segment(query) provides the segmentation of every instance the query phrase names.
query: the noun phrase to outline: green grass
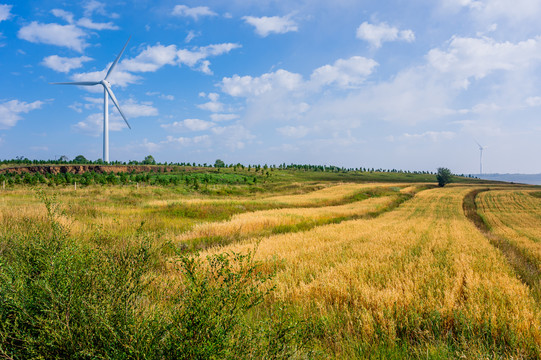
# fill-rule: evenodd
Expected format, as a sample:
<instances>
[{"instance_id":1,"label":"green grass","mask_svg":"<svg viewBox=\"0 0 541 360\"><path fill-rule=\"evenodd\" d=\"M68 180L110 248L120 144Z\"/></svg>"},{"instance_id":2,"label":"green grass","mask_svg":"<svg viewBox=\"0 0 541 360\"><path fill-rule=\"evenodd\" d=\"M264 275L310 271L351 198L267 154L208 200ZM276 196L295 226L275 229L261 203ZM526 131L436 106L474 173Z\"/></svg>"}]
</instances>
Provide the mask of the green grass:
<instances>
[{"instance_id":1,"label":"green grass","mask_svg":"<svg viewBox=\"0 0 541 360\"><path fill-rule=\"evenodd\" d=\"M66 228L58 222L58 208L53 200L43 197L48 213L47 221L41 223L21 221L17 232L4 231L0 238L0 357L11 359L216 359L286 358L311 352L307 346L311 337L310 329L288 317L278 306L276 311L257 309L274 289L266 285L274 274L261 271L261 264L254 261L251 254L222 253L203 259L196 256L177 256L173 274L179 280L161 287L160 276L166 270L160 252L144 236L127 239L121 247L100 247L71 238Z\"/></svg>"}]
</instances>

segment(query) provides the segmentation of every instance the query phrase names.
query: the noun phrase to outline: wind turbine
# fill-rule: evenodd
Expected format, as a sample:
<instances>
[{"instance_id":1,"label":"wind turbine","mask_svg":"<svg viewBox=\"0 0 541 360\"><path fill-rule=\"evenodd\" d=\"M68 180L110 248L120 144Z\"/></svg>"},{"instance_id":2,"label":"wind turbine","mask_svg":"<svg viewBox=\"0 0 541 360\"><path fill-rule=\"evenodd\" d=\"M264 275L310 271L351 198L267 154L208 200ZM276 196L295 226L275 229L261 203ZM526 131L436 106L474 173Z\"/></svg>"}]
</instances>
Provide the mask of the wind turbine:
<instances>
[{"instance_id":1,"label":"wind turbine","mask_svg":"<svg viewBox=\"0 0 541 360\"><path fill-rule=\"evenodd\" d=\"M65 82L57 83L51 83L57 85L68 85L89 86L102 85L104 89L104 114L103 137L103 160L105 163L109 163L109 125L108 102L109 96L129 128L131 128L111 88L110 84L107 80L113 71L126 47L131 37L130 37L110 67L104 79L100 81Z\"/></svg>"},{"instance_id":2,"label":"wind turbine","mask_svg":"<svg viewBox=\"0 0 541 360\"><path fill-rule=\"evenodd\" d=\"M481 146L476 140L475 141L479 147L480 155L480 175L482 175L482 154L484 149L486 149L486 147Z\"/></svg>"}]
</instances>

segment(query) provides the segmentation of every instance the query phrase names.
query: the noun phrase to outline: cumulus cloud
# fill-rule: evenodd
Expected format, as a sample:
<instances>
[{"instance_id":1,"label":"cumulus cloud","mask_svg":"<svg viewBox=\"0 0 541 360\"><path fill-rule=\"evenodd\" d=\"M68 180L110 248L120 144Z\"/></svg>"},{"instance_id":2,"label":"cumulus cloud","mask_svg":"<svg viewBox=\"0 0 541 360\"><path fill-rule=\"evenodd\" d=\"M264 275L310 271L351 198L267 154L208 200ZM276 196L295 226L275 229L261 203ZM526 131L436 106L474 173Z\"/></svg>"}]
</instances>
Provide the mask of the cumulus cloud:
<instances>
[{"instance_id":1,"label":"cumulus cloud","mask_svg":"<svg viewBox=\"0 0 541 360\"><path fill-rule=\"evenodd\" d=\"M153 116L157 116L159 113L157 108L155 108L151 102L143 102L139 103L133 99L129 99L129 100L119 103L123 111L128 118L132 118Z\"/></svg>"},{"instance_id":2,"label":"cumulus cloud","mask_svg":"<svg viewBox=\"0 0 541 360\"><path fill-rule=\"evenodd\" d=\"M272 33L281 34L289 32L294 32L298 31L298 24L290 18L290 15L281 17L277 16L267 17L265 16L261 17L245 16L242 18L246 23L255 27L255 31L259 36L265 37Z\"/></svg>"},{"instance_id":3,"label":"cumulus cloud","mask_svg":"<svg viewBox=\"0 0 541 360\"><path fill-rule=\"evenodd\" d=\"M118 67L115 70L107 80L113 85L124 87L128 86L130 84L134 84L139 82L141 78L127 71L124 71ZM73 81L100 81L105 77L110 64L108 64L103 70L99 71L90 72L82 73L75 73L70 76ZM102 86L84 86L83 88L91 92L103 92Z\"/></svg>"},{"instance_id":4,"label":"cumulus cloud","mask_svg":"<svg viewBox=\"0 0 541 360\"><path fill-rule=\"evenodd\" d=\"M178 49L176 45L166 46L159 44L152 46L148 46L138 55L135 58L123 60L119 66L124 70L134 72L153 72L166 65L186 65L194 69L199 70L207 74L212 73L209 68L210 62L206 59L209 57L222 55L240 47L240 44L228 43L216 44L200 47L195 47L191 49Z\"/></svg>"},{"instance_id":5,"label":"cumulus cloud","mask_svg":"<svg viewBox=\"0 0 541 360\"><path fill-rule=\"evenodd\" d=\"M400 30L396 27L392 27L385 23L371 24L367 22L363 22L358 28L356 34L357 38L368 42L376 48L380 48L383 42L400 41L413 42L415 39L414 31L410 30Z\"/></svg>"},{"instance_id":6,"label":"cumulus cloud","mask_svg":"<svg viewBox=\"0 0 541 360\"><path fill-rule=\"evenodd\" d=\"M186 119L182 121L177 121L170 124L162 124L161 127L167 130L176 132L195 131L201 131L208 130L215 125L211 122L198 119Z\"/></svg>"},{"instance_id":7,"label":"cumulus cloud","mask_svg":"<svg viewBox=\"0 0 541 360\"><path fill-rule=\"evenodd\" d=\"M87 35L83 30L73 25L61 25L52 23L48 24L44 24L33 21L28 25L24 26L19 30L18 35L19 38L35 43L40 43L70 48L78 52L82 52L88 45L84 39Z\"/></svg>"},{"instance_id":8,"label":"cumulus cloud","mask_svg":"<svg viewBox=\"0 0 541 360\"><path fill-rule=\"evenodd\" d=\"M427 56L428 64L441 72L454 76L455 80L455 85L459 87L468 88L471 78L477 79L481 79L496 71L508 71L524 69L538 63L541 59L541 37L537 37L516 43L506 42L498 42L488 37L478 38L471 38L453 37L446 49L432 49Z\"/></svg>"},{"instance_id":9,"label":"cumulus cloud","mask_svg":"<svg viewBox=\"0 0 541 360\"><path fill-rule=\"evenodd\" d=\"M166 46L159 44L152 46L148 46L136 56L132 58L122 60L115 69L108 80L113 85L124 87L130 84L138 83L142 78L134 74L140 72L154 72L166 65L177 65L175 66L187 65L196 70L201 70L200 65L208 67L209 62L205 60L208 57L221 55L239 47L241 45L229 43L216 44L200 47L195 47L190 50L184 49L179 49L174 45ZM111 64L107 64L103 70L83 73L76 73L71 76L72 81L98 81L104 78ZM96 92L101 91L100 87L84 87L87 91Z\"/></svg>"},{"instance_id":10,"label":"cumulus cloud","mask_svg":"<svg viewBox=\"0 0 541 360\"><path fill-rule=\"evenodd\" d=\"M0 103L0 129L8 129L16 125L17 122L22 119L21 114L27 113L33 110L41 108L44 102L40 101L35 101L30 103L22 102L18 100L12 100L6 102Z\"/></svg>"},{"instance_id":11,"label":"cumulus cloud","mask_svg":"<svg viewBox=\"0 0 541 360\"><path fill-rule=\"evenodd\" d=\"M177 55L177 49L175 45L164 46L160 44L153 46L148 46L138 55L134 58L130 59L126 59L121 62L121 66L123 70L134 72L154 72L165 65L174 65L178 62Z\"/></svg>"},{"instance_id":12,"label":"cumulus cloud","mask_svg":"<svg viewBox=\"0 0 541 360\"><path fill-rule=\"evenodd\" d=\"M206 103L198 105L197 106L198 108L209 111L215 113L222 112L224 109L224 104L220 102L219 101L219 94L215 93L210 93L209 92L208 97L210 101Z\"/></svg>"},{"instance_id":13,"label":"cumulus cloud","mask_svg":"<svg viewBox=\"0 0 541 360\"><path fill-rule=\"evenodd\" d=\"M52 55L44 58L42 64L58 72L67 73L74 69L82 67L84 62L93 60L92 58L85 56L69 58L67 57L63 57L56 55Z\"/></svg>"},{"instance_id":14,"label":"cumulus cloud","mask_svg":"<svg viewBox=\"0 0 541 360\"><path fill-rule=\"evenodd\" d=\"M195 47L190 50L186 49L179 49L177 52L177 60L178 64L183 64L193 68L194 67L202 63L203 67L199 68L206 73L210 73L208 67L209 62L205 62L205 59L212 56L217 56L228 53L233 50L241 47L241 44L231 43L224 43L220 44L214 44L206 46L200 47Z\"/></svg>"},{"instance_id":15,"label":"cumulus cloud","mask_svg":"<svg viewBox=\"0 0 541 360\"><path fill-rule=\"evenodd\" d=\"M8 19L11 17L11 13L10 13L12 6L13 5L1 4L0 5L0 22Z\"/></svg>"},{"instance_id":16,"label":"cumulus cloud","mask_svg":"<svg viewBox=\"0 0 541 360\"><path fill-rule=\"evenodd\" d=\"M314 70L311 76L311 81L318 86L334 84L343 87L348 87L358 85L364 82L365 78L370 75L378 64L376 61L359 56L354 56L348 59L339 59L332 65L326 65Z\"/></svg>"},{"instance_id":17,"label":"cumulus cloud","mask_svg":"<svg viewBox=\"0 0 541 360\"><path fill-rule=\"evenodd\" d=\"M172 15L186 17L190 17L197 21L200 17L209 16L217 16L218 14L212 11L209 7L205 6L199 6L191 8L185 5L176 5L173 10Z\"/></svg>"},{"instance_id":18,"label":"cumulus cloud","mask_svg":"<svg viewBox=\"0 0 541 360\"><path fill-rule=\"evenodd\" d=\"M223 78L220 86L224 92L232 96L240 97L257 96L275 90L293 91L300 88L303 84L302 75L280 69L274 72L264 74L258 77L233 75L235 76L228 78L227 77Z\"/></svg>"},{"instance_id":19,"label":"cumulus cloud","mask_svg":"<svg viewBox=\"0 0 541 360\"><path fill-rule=\"evenodd\" d=\"M348 59L338 59L331 65L325 65L314 70L311 75L310 80L304 80L302 75L281 69L274 72L264 74L258 77L235 75L229 78L224 76L220 85L223 92L235 97L244 97L259 96L266 93L275 92L288 92L301 91L305 92L317 90L324 86L333 85L345 88L356 86L362 84L378 65L374 60L358 56L354 56Z\"/></svg>"}]
</instances>

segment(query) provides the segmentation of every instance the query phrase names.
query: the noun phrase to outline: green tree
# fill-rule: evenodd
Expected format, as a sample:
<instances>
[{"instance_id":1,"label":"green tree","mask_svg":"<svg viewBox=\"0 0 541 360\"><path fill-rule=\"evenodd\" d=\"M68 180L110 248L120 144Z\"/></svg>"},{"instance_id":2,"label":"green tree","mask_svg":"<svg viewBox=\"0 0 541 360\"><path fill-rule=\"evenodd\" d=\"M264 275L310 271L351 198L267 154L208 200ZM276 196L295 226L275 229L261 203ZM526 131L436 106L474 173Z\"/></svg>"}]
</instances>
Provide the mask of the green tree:
<instances>
[{"instance_id":1,"label":"green tree","mask_svg":"<svg viewBox=\"0 0 541 360\"><path fill-rule=\"evenodd\" d=\"M438 182L439 187L444 187L444 186L452 181L452 175L451 171L447 168L438 168L436 177Z\"/></svg>"},{"instance_id":2,"label":"green tree","mask_svg":"<svg viewBox=\"0 0 541 360\"><path fill-rule=\"evenodd\" d=\"M73 161L74 163L78 163L82 164L84 163L88 163L88 161L83 155L79 155L75 157Z\"/></svg>"},{"instance_id":3,"label":"green tree","mask_svg":"<svg viewBox=\"0 0 541 360\"><path fill-rule=\"evenodd\" d=\"M146 156L142 163L146 165L154 165L157 163L152 155L147 155L149 156Z\"/></svg>"},{"instance_id":4,"label":"green tree","mask_svg":"<svg viewBox=\"0 0 541 360\"><path fill-rule=\"evenodd\" d=\"M224 161L223 161L219 159L218 158L215 162L214 167L219 168L225 167L225 165Z\"/></svg>"}]
</instances>

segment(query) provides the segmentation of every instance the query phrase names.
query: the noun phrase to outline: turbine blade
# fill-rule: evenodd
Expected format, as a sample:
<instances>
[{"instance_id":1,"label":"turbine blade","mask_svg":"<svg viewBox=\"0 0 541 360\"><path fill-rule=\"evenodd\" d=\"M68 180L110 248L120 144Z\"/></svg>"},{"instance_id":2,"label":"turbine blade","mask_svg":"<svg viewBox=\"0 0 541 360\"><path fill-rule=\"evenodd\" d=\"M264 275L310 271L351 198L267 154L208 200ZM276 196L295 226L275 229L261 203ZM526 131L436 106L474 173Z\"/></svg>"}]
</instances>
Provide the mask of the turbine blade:
<instances>
[{"instance_id":1,"label":"turbine blade","mask_svg":"<svg viewBox=\"0 0 541 360\"><path fill-rule=\"evenodd\" d=\"M118 62L127 45L131 38L131 36L130 36L119 54L109 69L104 79L105 80L107 80L110 75Z\"/></svg>"},{"instance_id":2,"label":"turbine blade","mask_svg":"<svg viewBox=\"0 0 541 360\"><path fill-rule=\"evenodd\" d=\"M91 86L100 84L100 82L96 82L94 81L92 82L88 81L85 81L81 82L67 82L51 83L49 84L62 85L72 85L87 86Z\"/></svg>"},{"instance_id":3,"label":"turbine blade","mask_svg":"<svg viewBox=\"0 0 541 360\"><path fill-rule=\"evenodd\" d=\"M120 106L112 90L108 85L104 85L105 88L111 99L121 115L124 120L129 128L131 129L131 127L126 118L120 107Z\"/></svg>"}]
</instances>

